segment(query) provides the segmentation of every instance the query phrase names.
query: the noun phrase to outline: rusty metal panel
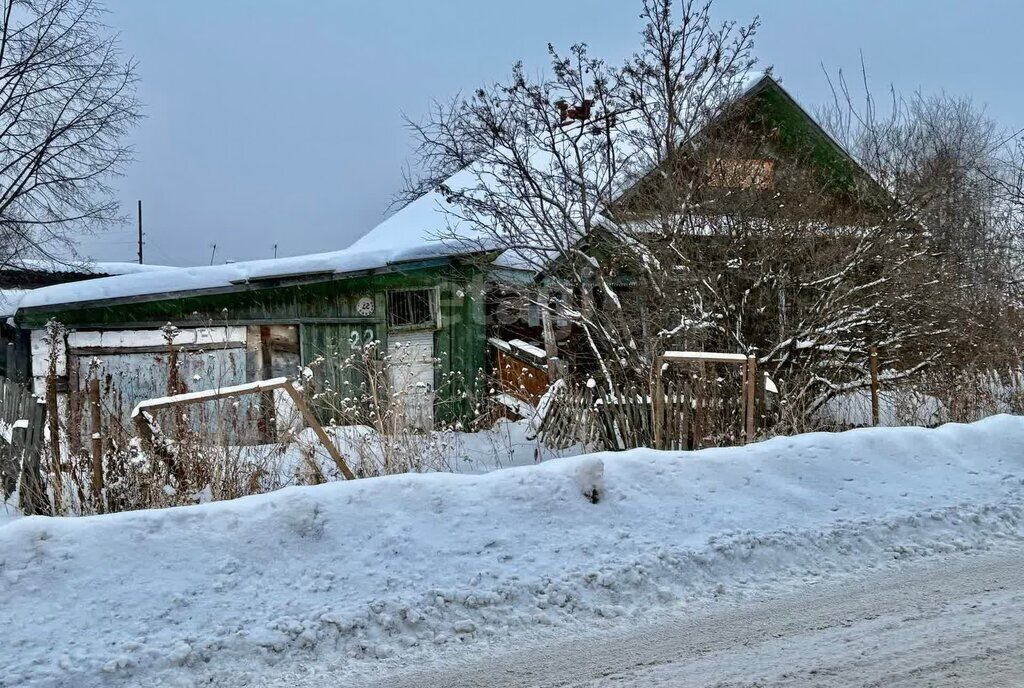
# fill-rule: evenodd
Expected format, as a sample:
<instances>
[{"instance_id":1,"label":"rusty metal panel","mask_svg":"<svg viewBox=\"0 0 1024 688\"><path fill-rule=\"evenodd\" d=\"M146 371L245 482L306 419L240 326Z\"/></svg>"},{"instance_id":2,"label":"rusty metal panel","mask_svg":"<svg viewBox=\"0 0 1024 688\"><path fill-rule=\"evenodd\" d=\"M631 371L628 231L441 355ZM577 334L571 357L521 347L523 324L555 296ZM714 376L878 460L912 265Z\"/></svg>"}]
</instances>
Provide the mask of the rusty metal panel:
<instances>
[{"instance_id":1,"label":"rusty metal panel","mask_svg":"<svg viewBox=\"0 0 1024 688\"><path fill-rule=\"evenodd\" d=\"M130 414L136 403L148 399L162 397L168 395L169 353L122 353L102 356L77 356L80 389L84 390L89 378L95 375L100 381L102 403L106 411L119 418L126 428L130 428ZM244 383L246 379L246 350L242 347L200 351L177 351L178 378L185 391L194 391ZM225 437L237 442L250 429L255 430L257 415L255 400L249 396L234 400L197 404L184 410L191 429L219 434L226 433Z\"/></svg>"}]
</instances>

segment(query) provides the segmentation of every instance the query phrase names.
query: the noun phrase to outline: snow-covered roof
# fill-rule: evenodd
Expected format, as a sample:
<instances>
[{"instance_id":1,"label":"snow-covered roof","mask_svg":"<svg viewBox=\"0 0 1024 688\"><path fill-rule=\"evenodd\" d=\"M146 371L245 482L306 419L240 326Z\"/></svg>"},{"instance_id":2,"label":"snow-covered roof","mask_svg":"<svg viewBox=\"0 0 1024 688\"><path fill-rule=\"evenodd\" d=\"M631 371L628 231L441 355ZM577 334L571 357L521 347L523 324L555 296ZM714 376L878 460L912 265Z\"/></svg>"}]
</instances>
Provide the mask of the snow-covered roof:
<instances>
[{"instance_id":1,"label":"snow-covered roof","mask_svg":"<svg viewBox=\"0 0 1024 688\"><path fill-rule=\"evenodd\" d=\"M0 265L0 271L22 271L41 272L55 274L66 274L121 275L162 270L175 269L170 266L143 264L128 262L81 261L77 260L44 259L17 257Z\"/></svg>"},{"instance_id":2,"label":"snow-covered roof","mask_svg":"<svg viewBox=\"0 0 1024 688\"><path fill-rule=\"evenodd\" d=\"M378 251L406 245L444 245L448 243L441 237L456 236L464 237L468 241L482 241L477 232L467 232L466 223L461 222L445 210L448 203L441 192L434 190L419 197L401 208L350 245L349 249L360 251ZM473 184L474 180L469 168L453 174L445 183L453 188L461 188Z\"/></svg>"},{"instance_id":3,"label":"snow-covered roof","mask_svg":"<svg viewBox=\"0 0 1024 688\"><path fill-rule=\"evenodd\" d=\"M145 272L35 289L21 301L20 308L38 307L228 288L249 282L319 274L340 275L384 268L394 264L434 258L469 255L488 250L489 241L477 232L472 232L464 223L461 227L444 207L446 202L441 192L432 191L404 206L345 249L336 251L282 258L247 261L211 266L173 268L156 273ZM469 170L462 170L446 181L452 189L471 184L474 178Z\"/></svg>"},{"instance_id":4,"label":"snow-covered roof","mask_svg":"<svg viewBox=\"0 0 1024 688\"><path fill-rule=\"evenodd\" d=\"M22 298L19 309L160 295L229 288L253 282L321 274L339 275L383 268L393 264L466 253L471 250L443 242L425 243L407 242L378 250L359 250L352 248L338 251L283 258L248 261L210 266L171 268L55 285L32 290Z\"/></svg>"},{"instance_id":5,"label":"snow-covered roof","mask_svg":"<svg viewBox=\"0 0 1024 688\"><path fill-rule=\"evenodd\" d=\"M442 247L451 253L465 253L490 251L496 248L494 238L481 231L473 223L458 217L452 205L439 190L434 190L422 195L400 209L354 242L349 248L356 250L378 250L415 243L425 246ZM489 187L498 182L487 182L489 175L480 171L479 164L475 164L457 172L444 181L444 186L451 190L462 191L476 189L483 180ZM517 269L529 269L529 262L514 252L505 250L492 261L496 266Z\"/></svg>"},{"instance_id":6,"label":"snow-covered roof","mask_svg":"<svg viewBox=\"0 0 1024 688\"><path fill-rule=\"evenodd\" d=\"M12 316L17 311L24 296L32 290L24 289L10 288L12 289L0 289L0 318L6 318Z\"/></svg>"},{"instance_id":7,"label":"snow-covered roof","mask_svg":"<svg viewBox=\"0 0 1024 688\"><path fill-rule=\"evenodd\" d=\"M125 262L79 261L18 257L8 261L0 266L0 272L21 272L44 273L53 275L98 276L114 276L165 272L176 269L169 266L142 264ZM26 297L34 289L14 288L0 289L0 317L5 318L14 315ZM81 289L84 282L80 281L75 283L77 289Z\"/></svg>"}]
</instances>

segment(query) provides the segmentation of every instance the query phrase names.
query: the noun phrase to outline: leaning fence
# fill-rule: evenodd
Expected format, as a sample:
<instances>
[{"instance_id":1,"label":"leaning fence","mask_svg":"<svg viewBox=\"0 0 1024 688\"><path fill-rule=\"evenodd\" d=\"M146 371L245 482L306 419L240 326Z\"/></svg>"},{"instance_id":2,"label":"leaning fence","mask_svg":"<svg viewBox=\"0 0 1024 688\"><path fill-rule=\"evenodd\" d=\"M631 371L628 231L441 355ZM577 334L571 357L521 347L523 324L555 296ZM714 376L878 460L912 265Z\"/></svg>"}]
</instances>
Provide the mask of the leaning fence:
<instances>
[{"instance_id":1,"label":"leaning fence","mask_svg":"<svg viewBox=\"0 0 1024 688\"><path fill-rule=\"evenodd\" d=\"M5 501L19 488L19 506L22 511L29 514L47 513L48 509L42 477L41 456L44 440L46 413L46 403L25 386L4 378L0 383L0 483Z\"/></svg>"},{"instance_id":2,"label":"leaning fence","mask_svg":"<svg viewBox=\"0 0 1024 688\"><path fill-rule=\"evenodd\" d=\"M593 449L622 450L645 446L678 451L751 442L757 431L757 421L764 409L763 385L757 375L753 357L736 354L710 354L702 352L666 352L660 359L648 389L632 386L624 387L590 380L586 383L573 385L563 381L554 387L546 404L539 431L540 438L548 447L560 449L577 444Z\"/></svg>"}]
</instances>

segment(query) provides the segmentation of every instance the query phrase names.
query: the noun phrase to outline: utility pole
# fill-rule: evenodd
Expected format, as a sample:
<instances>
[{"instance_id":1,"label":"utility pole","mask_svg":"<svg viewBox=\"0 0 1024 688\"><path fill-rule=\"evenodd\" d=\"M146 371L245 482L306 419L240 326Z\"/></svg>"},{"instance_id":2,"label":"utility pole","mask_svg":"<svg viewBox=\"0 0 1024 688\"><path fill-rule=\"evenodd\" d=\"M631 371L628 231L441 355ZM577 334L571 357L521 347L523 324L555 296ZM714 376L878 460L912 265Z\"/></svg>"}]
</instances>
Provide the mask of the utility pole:
<instances>
[{"instance_id":1,"label":"utility pole","mask_svg":"<svg viewBox=\"0 0 1024 688\"><path fill-rule=\"evenodd\" d=\"M137 212L138 218L138 263L143 265L143 228L142 205L142 201L138 199L138 208Z\"/></svg>"},{"instance_id":2,"label":"utility pole","mask_svg":"<svg viewBox=\"0 0 1024 688\"><path fill-rule=\"evenodd\" d=\"M216 242L215 242L211 244L211 246L212 251L211 252L210 265L213 265L215 257L217 246Z\"/></svg>"}]
</instances>

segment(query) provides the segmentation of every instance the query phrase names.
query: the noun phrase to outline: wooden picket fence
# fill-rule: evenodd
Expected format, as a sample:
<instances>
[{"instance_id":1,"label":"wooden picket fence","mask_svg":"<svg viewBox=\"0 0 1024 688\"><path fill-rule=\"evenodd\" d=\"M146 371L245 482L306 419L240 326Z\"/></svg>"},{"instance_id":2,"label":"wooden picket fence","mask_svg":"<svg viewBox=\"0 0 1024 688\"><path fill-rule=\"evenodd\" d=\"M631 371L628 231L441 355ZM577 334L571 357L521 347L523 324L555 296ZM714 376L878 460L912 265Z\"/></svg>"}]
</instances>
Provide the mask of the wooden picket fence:
<instances>
[{"instance_id":1,"label":"wooden picket fence","mask_svg":"<svg viewBox=\"0 0 1024 688\"><path fill-rule=\"evenodd\" d=\"M758 400L762 395L758 390L753 359L744 355L667 352L660 361L684 367L684 375L666 376L660 372L650 390L634 387L613 389L594 383L572 386L565 381L559 382L548 402L538 436L548 447L562 449L578 443L594 449L617 450L648 447L670 450L688 450L711 446L740 444L752 441L755 434ZM741 375L730 384L717 374L715 366L729 366L739 371Z\"/></svg>"},{"instance_id":2,"label":"wooden picket fence","mask_svg":"<svg viewBox=\"0 0 1024 688\"><path fill-rule=\"evenodd\" d=\"M43 513L48 510L41 473L41 455L44 439L46 416L46 403L25 386L4 378L0 383L0 422L3 426L3 436L0 442L0 487L6 500L20 482L20 506L25 513Z\"/></svg>"},{"instance_id":3,"label":"wooden picket fence","mask_svg":"<svg viewBox=\"0 0 1024 688\"><path fill-rule=\"evenodd\" d=\"M640 447L659 447L672 450L690 450L702 445L706 418L714 404L721 413L724 405L721 400L695 398L689 384L670 382L665 385L664 402L660 410L663 420L660 431L654 417L656 411L650 396L634 388L614 393L599 387L562 388L553 398L542 422L539 435L546 446L561 449L576 444L607 450L622 450Z\"/></svg>"}]
</instances>

